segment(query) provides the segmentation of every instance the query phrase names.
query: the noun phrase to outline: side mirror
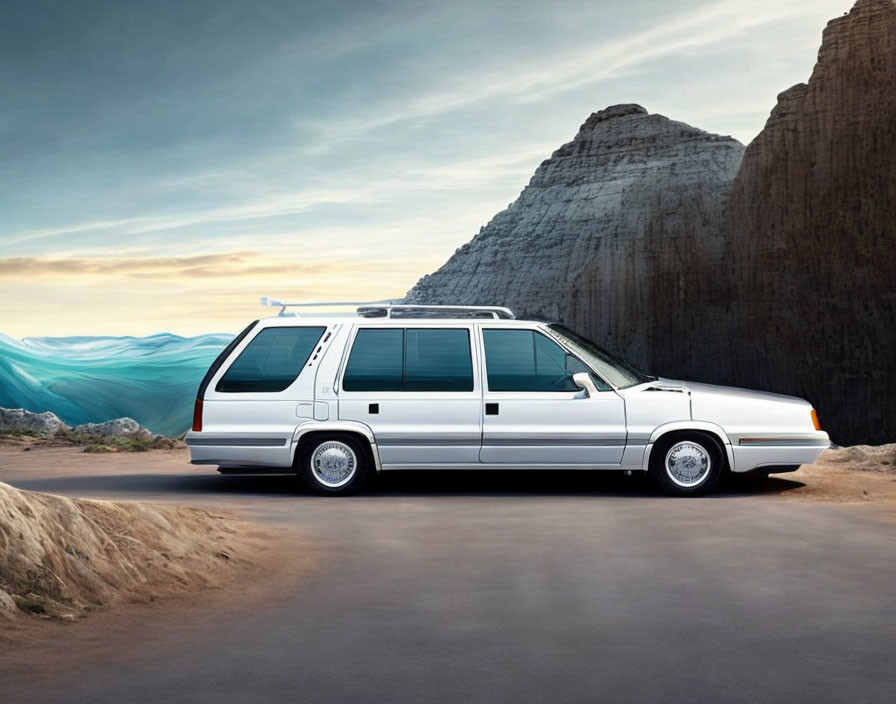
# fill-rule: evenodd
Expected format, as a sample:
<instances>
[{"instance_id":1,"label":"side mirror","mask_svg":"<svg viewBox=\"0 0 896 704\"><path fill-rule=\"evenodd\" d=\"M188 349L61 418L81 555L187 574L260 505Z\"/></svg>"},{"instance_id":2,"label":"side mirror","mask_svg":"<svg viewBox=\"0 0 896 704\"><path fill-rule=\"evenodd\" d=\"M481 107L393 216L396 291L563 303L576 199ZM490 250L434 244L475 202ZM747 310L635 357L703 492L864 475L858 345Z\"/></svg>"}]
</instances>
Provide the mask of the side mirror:
<instances>
[{"instance_id":1,"label":"side mirror","mask_svg":"<svg viewBox=\"0 0 896 704\"><path fill-rule=\"evenodd\" d=\"M598 390L593 380L589 374L585 372L581 372L573 375L572 378L574 383L581 389L586 391L589 397L598 393Z\"/></svg>"}]
</instances>

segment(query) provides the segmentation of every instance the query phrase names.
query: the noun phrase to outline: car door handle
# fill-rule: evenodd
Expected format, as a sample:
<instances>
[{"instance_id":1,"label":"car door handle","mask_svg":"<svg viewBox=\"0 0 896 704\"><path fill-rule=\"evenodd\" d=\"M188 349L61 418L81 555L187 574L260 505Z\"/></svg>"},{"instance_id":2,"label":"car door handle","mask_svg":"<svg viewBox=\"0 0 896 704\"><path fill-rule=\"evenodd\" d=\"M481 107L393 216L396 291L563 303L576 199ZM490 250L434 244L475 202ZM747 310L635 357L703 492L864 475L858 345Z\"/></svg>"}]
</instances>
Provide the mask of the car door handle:
<instances>
[{"instance_id":1,"label":"car door handle","mask_svg":"<svg viewBox=\"0 0 896 704\"><path fill-rule=\"evenodd\" d=\"M485 415L499 415L499 403L485 403Z\"/></svg>"}]
</instances>

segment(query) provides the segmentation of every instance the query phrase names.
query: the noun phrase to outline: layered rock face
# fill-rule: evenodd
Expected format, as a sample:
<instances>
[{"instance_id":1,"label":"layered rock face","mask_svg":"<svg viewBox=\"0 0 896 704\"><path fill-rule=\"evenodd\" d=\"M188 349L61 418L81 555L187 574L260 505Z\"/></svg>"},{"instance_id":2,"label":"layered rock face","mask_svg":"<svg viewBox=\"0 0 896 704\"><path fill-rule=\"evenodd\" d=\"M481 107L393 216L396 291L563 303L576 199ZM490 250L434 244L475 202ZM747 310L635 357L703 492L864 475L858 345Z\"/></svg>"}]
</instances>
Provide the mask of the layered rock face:
<instances>
[{"instance_id":1,"label":"layered rock face","mask_svg":"<svg viewBox=\"0 0 896 704\"><path fill-rule=\"evenodd\" d=\"M798 395L812 400L835 443L883 443L896 438L896 0L859 0L848 15L829 22L811 79L782 93L765 128L745 152L735 140L711 135L632 106L617 106L592 115L575 138L543 163L517 201L500 213L434 275L423 278L408 295L410 301L508 305L524 316L560 320L652 372L663 376L737 385Z\"/></svg>"},{"instance_id":2,"label":"layered rock face","mask_svg":"<svg viewBox=\"0 0 896 704\"><path fill-rule=\"evenodd\" d=\"M764 130L749 146L733 187L724 227L729 275L722 296L731 305L730 327L722 336L730 353L712 373L720 380L804 396L813 402L836 443L880 443L896 439L896 4L891 0L860 0L848 15L829 22L811 79L782 93Z\"/></svg>"},{"instance_id":3,"label":"layered rock face","mask_svg":"<svg viewBox=\"0 0 896 704\"><path fill-rule=\"evenodd\" d=\"M701 290L676 272L694 256L709 260L719 256L719 231L725 197L741 160L743 148L736 140L711 134L647 111L638 105L620 105L595 113L583 124L575 138L543 162L517 200L489 222L471 242L459 249L440 270L420 280L407 296L407 302L508 305L520 316L566 321L572 318L574 284L584 271L599 263L598 277L608 298L595 293L587 318L601 321L602 338L625 332L634 334L642 350L648 345L647 330L667 317L675 306L700 300ZM656 296L656 287L673 289ZM619 344L629 353L632 345Z\"/></svg>"}]
</instances>

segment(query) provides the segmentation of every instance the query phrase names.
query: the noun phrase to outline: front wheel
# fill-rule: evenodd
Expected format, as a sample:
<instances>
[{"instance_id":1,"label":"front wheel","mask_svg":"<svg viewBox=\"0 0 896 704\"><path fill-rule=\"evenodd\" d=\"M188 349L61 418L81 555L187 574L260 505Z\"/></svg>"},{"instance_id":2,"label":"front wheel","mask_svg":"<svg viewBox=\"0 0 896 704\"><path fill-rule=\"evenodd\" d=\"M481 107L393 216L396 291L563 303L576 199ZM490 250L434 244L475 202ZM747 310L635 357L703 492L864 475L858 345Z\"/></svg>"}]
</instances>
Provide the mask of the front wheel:
<instances>
[{"instance_id":1,"label":"front wheel","mask_svg":"<svg viewBox=\"0 0 896 704\"><path fill-rule=\"evenodd\" d=\"M308 487L319 495L344 495L353 493L359 490L367 480L369 472L369 453L358 439L349 435L333 435L318 437L307 443L302 449L299 472Z\"/></svg>"},{"instance_id":2,"label":"front wheel","mask_svg":"<svg viewBox=\"0 0 896 704\"><path fill-rule=\"evenodd\" d=\"M680 496L698 496L707 493L717 484L724 470L724 460L718 444L706 435L699 433L690 433L659 440L651 452L649 472L654 481L665 494Z\"/></svg>"}]
</instances>

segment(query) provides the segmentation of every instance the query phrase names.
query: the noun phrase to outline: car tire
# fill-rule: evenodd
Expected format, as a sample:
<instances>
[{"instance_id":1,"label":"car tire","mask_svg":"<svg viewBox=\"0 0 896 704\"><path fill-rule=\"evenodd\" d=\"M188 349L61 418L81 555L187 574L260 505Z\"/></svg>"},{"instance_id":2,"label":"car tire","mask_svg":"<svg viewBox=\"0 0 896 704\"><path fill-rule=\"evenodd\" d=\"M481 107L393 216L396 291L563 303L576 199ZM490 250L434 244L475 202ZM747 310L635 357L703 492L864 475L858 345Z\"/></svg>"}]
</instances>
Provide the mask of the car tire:
<instances>
[{"instance_id":1,"label":"car tire","mask_svg":"<svg viewBox=\"0 0 896 704\"><path fill-rule=\"evenodd\" d=\"M722 477L725 467L725 460L718 442L709 435L695 432L678 434L667 438L661 438L653 447L650 458L649 474L661 491L671 496L701 496L712 490Z\"/></svg>"},{"instance_id":2,"label":"car tire","mask_svg":"<svg viewBox=\"0 0 896 704\"><path fill-rule=\"evenodd\" d=\"M355 436L343 434L318 436L303 444L298 461L298 473L310 490L318 495L331 496L347 495L359 491L366 483L369 477L372 465L369 448Z\"/></svg>"}]
</instances>

